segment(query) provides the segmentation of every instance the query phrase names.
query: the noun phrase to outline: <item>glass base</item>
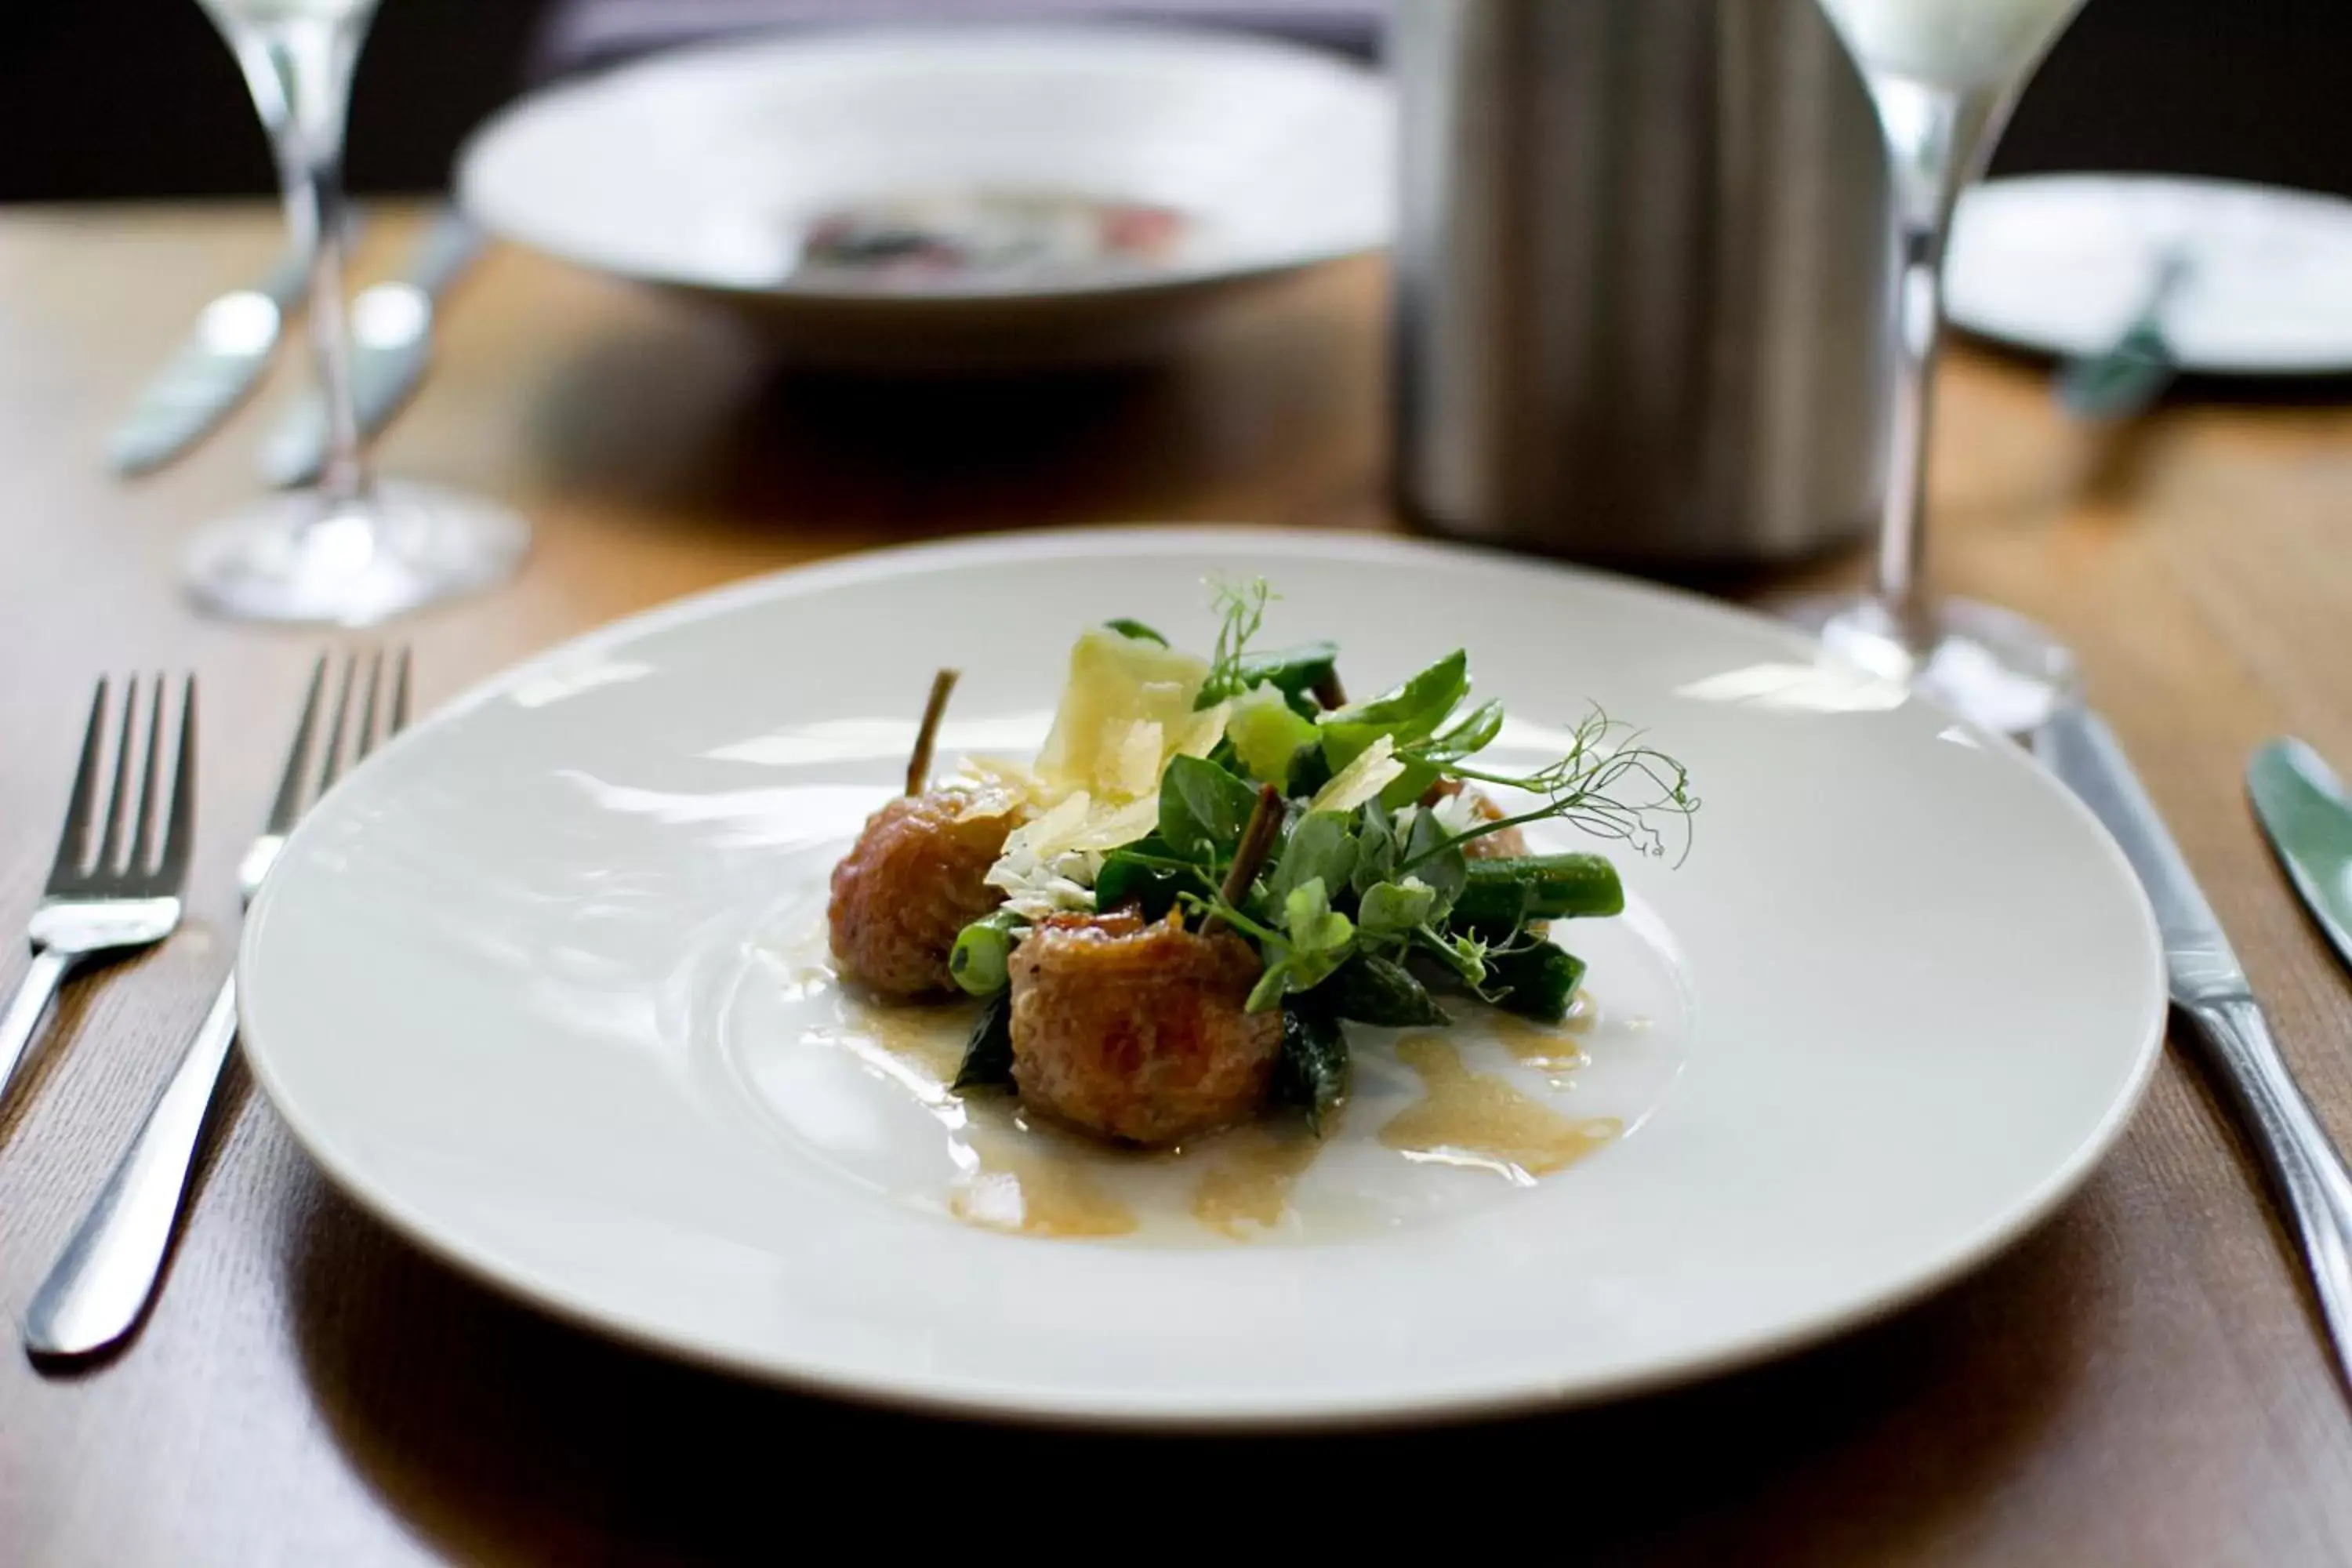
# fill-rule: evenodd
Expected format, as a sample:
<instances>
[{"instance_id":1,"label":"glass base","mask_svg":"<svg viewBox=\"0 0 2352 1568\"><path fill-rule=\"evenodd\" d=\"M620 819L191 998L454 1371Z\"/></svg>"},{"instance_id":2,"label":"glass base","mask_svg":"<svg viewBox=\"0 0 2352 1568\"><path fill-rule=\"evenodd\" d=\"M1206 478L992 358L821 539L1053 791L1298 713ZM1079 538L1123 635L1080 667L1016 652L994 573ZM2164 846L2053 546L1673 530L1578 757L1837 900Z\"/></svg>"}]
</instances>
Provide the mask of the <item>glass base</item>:
<instances>
[{"instance_id":1,"label":"glass base","mask_svg":"<svg viewBox=\"0 0 2352 1568\"><path fill-rule=\"evenodd\" d=\"M1878 601L1863 595L1801 601L1787 609L1789 616L1816 632L1827 652L1864 669L1903 684L1985 728L2028 742L2053 715L2079 695L2079 675L2072 652L2032 622L1996 606L1966 600L1946 600L1935 608L1930 646L1920 652Z\"/></svg>"},{"instance_id":2,"label":"glass base","mask_svg":"<svg viewBox=\"0 0 2352 1568\"><path fill-rule=\"evenodd\" d=\"M267 499L230 518L206 526L192 540L184 556L188 590L199 605L209 613L237 619L363 626L430 605L494 586L512 576L528 547L529 527L518 515L492 502L425 484L378 479L357 500L336 507L315 490Z\"/></svg>"}]
</instances>

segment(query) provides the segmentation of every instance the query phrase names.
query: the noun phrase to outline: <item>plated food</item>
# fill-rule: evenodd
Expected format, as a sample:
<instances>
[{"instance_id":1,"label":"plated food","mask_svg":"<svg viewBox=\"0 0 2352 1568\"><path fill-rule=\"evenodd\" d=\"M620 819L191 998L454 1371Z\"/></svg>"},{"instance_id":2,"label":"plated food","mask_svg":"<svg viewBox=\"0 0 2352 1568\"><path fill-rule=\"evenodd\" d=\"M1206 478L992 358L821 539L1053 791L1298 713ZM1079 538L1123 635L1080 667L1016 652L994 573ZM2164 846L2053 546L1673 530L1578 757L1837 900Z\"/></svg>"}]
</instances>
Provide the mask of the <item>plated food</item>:
<instances>
[{"instance_id":1,"label":"plated food","mask_svg":"<svg viewBox=\"0 0 2352 1568\"><path fill-rule=\"evenodd\" d=\"M942 786L929 785L931 746L956 678L941 671L919 732L903 795L877 811L831 875L830 949L844 975L883 998L912 1004L961 991L986 1000L954 1087L1009 1089L1055 1122L1122 1143L1166 1147L1287 1108L1318 1130L1348 1095L1350 1024L1443 1031L1454 996L1550 1025L1566 1019L1587 966L1554 939L1553 922L1622 912L1625 894L1612 862L1598 853L1529 854L1523 827L1564 822L1645 855L1664 855L1698 806L1685 767L1598 711L1571 731L1567 751L1531 770L1486 761L1507 720L1501 701L1473 702L1469 656L1458 648L1367 701L1348 700L1335 643L1257 647L1272 591L1263 579L1217 586L1221 628L1208 658L1172 647L1160 633L1131 618L1104 622L1077 639L1052 729L1034 763L974 758Z\"/></svg>"},{"instance_id":2,"label":"plated food","mask_svg":"<svg viewBox=\"0 0 2352 1568\"><path fill-rule=\"evenodd\" d=\"M1678 1382L1814 1340L1932 1289L2051 1212L2123 1126L2158 1049L2165 1006L2153 921L2112 840L2032 759L1923 703L1865 701L1783 626L1638 584L1475 551L1348 534L1156 527L998 535L858 556L730 586L553 650L444 709L358 767L297 829L247 923L238 976L243 1051L294 1138L370 1214L457 1268L568 1319L666 1352L793 1385L929 1407L1150 1426L1345 1422L1557 1406ZM1317 1137L1287 1109L1165 1153L1060 1131L1003 1089L952 1091L976 999L926 1005L855 997L829 955L828 876L874 812L900 791L925 684L943 658L967 665L937 739L943 782L962 755L1039 756L1080 625L1115 609L1208 651L1200 581L1278 582L1268 641L1324 635L1366 693L1468 642L1478 691L1510 711L1483 771L1524 773L1573 741L1548 725L1592 701L1650 724L1707 794L1690 856L1635 857L1551 821L1522 826L1531 851L1609 850L1624 888L1624 915L1556 924L1554 937L1591 962L1587 1002L1552 1027L1439 989L1451 1026L1389 1031L1352 1023L1349 1098ZM1057 1197L1055 1224L1111 1226L1081 1188L1027 1180L1047 1152L1128 1211L1135 1228L1077 1246L1006 1237L1013 1198ZM1262 1200L1305 1152L1282 1215Z\"/></svg>"}]
</instances>

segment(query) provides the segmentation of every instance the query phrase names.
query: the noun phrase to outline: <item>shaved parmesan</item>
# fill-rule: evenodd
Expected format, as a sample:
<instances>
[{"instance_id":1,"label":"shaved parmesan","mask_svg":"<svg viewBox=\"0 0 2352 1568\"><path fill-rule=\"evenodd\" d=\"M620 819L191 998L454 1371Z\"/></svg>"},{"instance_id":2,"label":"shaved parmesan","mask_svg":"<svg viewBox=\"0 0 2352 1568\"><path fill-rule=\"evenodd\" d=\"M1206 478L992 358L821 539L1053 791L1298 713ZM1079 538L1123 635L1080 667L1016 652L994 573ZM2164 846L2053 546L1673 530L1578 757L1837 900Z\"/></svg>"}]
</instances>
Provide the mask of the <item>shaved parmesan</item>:
<instances>
[{"instance_id":1,"label":"shaved parmesan","mask_svg":"<svg viewBox=\"0 0 2352 1568\"><path fill-rule=\"evenodd\" d=\"M1405 763L1393 758L1393 739L1384 734L1376 738L1369 746L1320 789L1309 804L1309 811L1349 811L1378 797L1387 785L1405 772Z\"/></svg>"}]
</instances>

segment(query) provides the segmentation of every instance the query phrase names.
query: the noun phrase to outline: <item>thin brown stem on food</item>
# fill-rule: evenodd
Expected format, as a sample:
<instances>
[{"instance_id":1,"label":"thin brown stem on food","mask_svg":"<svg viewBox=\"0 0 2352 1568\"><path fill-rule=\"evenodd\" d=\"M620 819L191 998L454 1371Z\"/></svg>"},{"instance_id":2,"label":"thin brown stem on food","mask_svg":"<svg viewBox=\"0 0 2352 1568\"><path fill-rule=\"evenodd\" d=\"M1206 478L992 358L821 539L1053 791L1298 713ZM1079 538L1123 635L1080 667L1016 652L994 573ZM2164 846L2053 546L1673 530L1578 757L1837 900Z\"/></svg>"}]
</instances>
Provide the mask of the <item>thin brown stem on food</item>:
<instances>
[{"instance_id":1,"label":"thin brown stem on food","mask_svg":"<svg viewBox=\"0 0 2352 1568\"><path fill-rule=\"evenodd\" d=\"M1310 693L1323 710L1335 711L1345 706L1347 701L1345 689L1337 672L1334 668L1317 679L1310 688Z\"/></svg>"},{"instance_id":2,"label":"thin brown stem on food","mask_svg":"<svg viewBox=\"0 0 2352 1568\"><path fill-rule=\"evenodd\" d=\"M1238 910L1272 849L1283 821L1285 810L1282 793L1271 784L1263 786L1236 848L1235 856L1220 891L1224 904ZM1203 921L1200 933L1206 936L1220 929L1223 923L1213 913Z\"/></svg>"},{"instance_id":3,"label":"thin brown stem on food","mask_svg":"<svg viewBox=\"0 0 2352 1568\"><path fill-rule=\"evenodd\" d=\"M928 787L936 737L952 690L960 678L960 670L943 668L935 674L906 774L905 794L909 796L920 795Z\"/></svg>"}]
</instances>

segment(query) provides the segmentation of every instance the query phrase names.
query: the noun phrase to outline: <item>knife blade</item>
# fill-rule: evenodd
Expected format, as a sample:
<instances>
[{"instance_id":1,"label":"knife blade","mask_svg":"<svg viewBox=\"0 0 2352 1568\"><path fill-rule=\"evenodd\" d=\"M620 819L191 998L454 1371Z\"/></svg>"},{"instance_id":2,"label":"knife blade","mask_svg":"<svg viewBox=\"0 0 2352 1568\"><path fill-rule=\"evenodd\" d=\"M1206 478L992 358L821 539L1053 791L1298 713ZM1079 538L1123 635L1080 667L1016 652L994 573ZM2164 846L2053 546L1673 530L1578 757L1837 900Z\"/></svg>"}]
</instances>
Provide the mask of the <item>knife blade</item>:
<instances>
[{"instance_id":1,"label":"knife blade","mask_svg":"<svg viewBox=\"0 0 2352 1568\"><path fill-rule=\"evenodd\" d=\"M2315 751L2298 740L2273 740L2256 751L2247 768L2247 788L2260 824L2307 910L2347 965L2352 965L2352 802L2339 778Z\"/></svg>"},{"instance_id":2,"label":"knife blade","mask_svg":"<svg viewBox=\"0 0 2352 1568\"><path fill-rule=\"evenodd\" d=\"M2146 300L2116 341L2105 351L2069 361L2060 369L2053 387L2058 403L2070 414L2085 420L2119 422L2137 417L2154 405L2181 369L2166 330L2173 301L2189 278L2190 264L2185 252L2177 247L2159 257L2156 279Z\"/></svg>"},{"instance_id":3,"label":"knife blade","mask_svg":"<svg viewBox=\"0 0 2352 1568\"><path fill-rule=\"evenodd\" d=\"M2161 928L2171 998L2204 1047L2203 1063L2261 1163L2281 1205L2292 1222L2328 1333L2339 1378L2352 1390L2352 1175L2288 1069L2221 924L2118 743L2103 721L2082 709L2071 709L2053 719L2036 752L2108 828L2143 885Z\"/></svg>"},{"instance_id":4,"label":"knife blade","mask_svg":"<svg viewBox=\"0 0 2352 1568\"><path fill-rule=\"evenodd\" d=\"M445 210L432 222L401 276L362 290L352 302L351 369L355 418L362 437L373 436L388 425L414 395L428 365L437 303L484 247L485 237L470 221L453 210ZM324 465L329 435L323 399L315 390L306 393L266 438L261 458L263 475L272 485L288 488L314 482Z\"/></svg>"},{"instance_id":5,"label":"knife blade","mask_svg":"<svg viewBox=\"0 0 2352 1568\"><path fill-rule=\"evenodd\" d=\"M136 398L131 409L110 437L106 458L111 470L125 477L149 473L191 447L243 402L267 370L282 334L286 319L306 294L309 271L308 249L290 246L256 286L229 291L211 300L199 314L197 325Z\"/></svg>"}]
</instances>

